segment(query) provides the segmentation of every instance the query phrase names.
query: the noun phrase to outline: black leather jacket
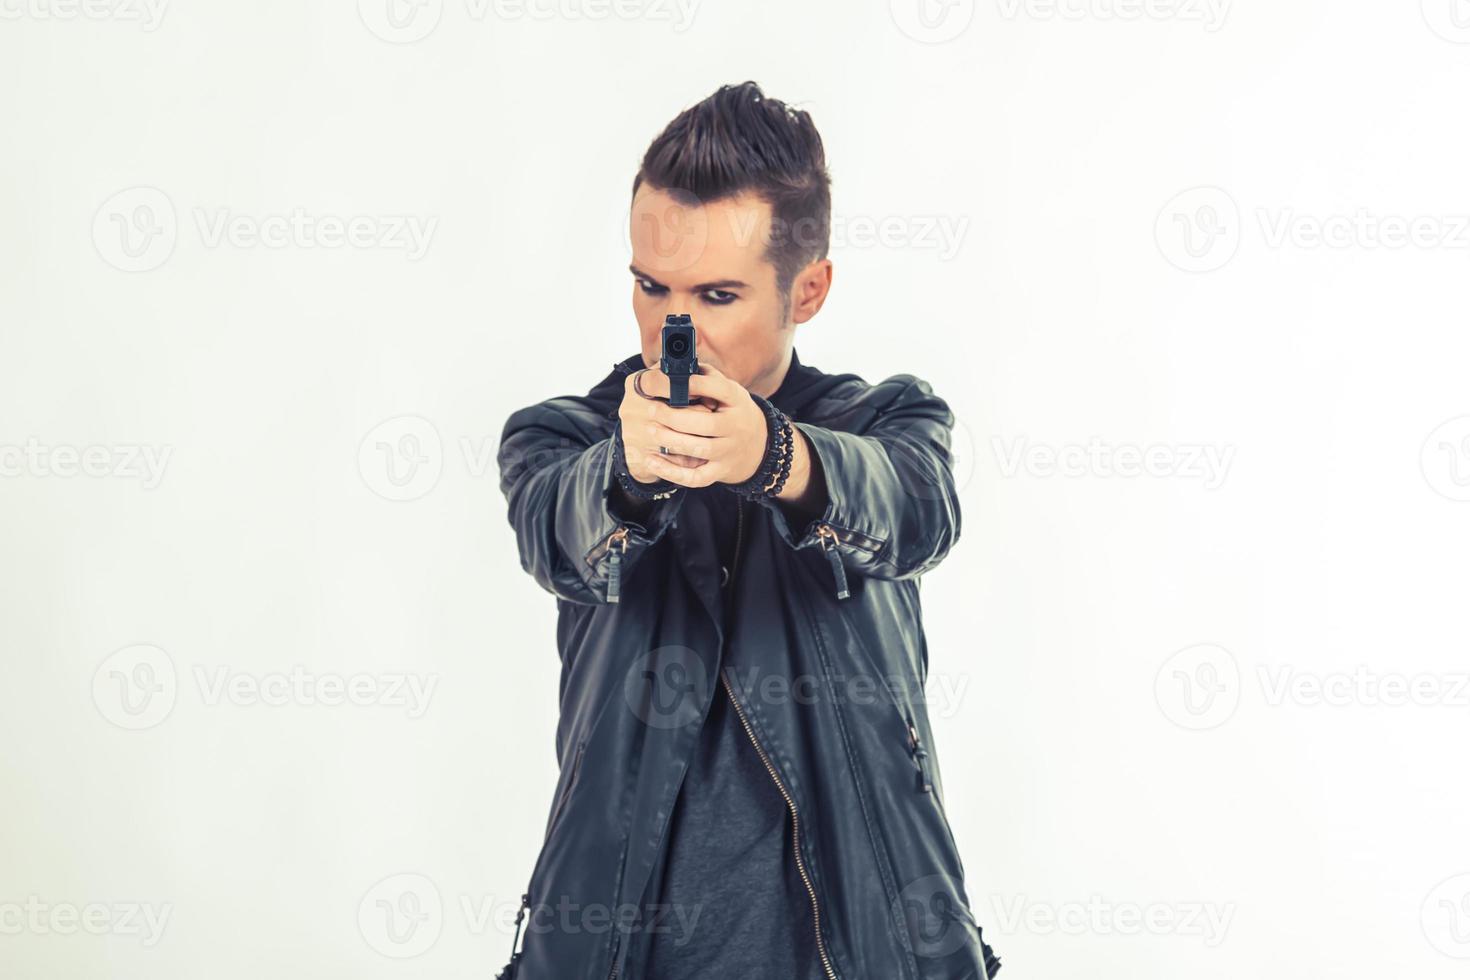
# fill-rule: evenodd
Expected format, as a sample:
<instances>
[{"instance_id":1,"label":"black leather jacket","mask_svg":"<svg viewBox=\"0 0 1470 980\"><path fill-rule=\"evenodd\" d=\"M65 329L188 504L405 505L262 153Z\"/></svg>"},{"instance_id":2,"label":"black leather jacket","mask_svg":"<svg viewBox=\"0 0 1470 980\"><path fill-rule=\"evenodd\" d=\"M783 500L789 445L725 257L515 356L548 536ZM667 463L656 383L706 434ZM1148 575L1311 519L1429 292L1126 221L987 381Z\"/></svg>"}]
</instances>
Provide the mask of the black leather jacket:
<instances>
[{"instance_id":1,"label":"black leather jacket","mask_svg":"<svg viewBox=\"0 0 1470 980\"><path fill-rule=\"evenodd\" d=\"M679 516L686 491L656 502L642 522L625 518L613 488L610 445L627 373L643 367L641 354L627 358L585 396L553 398L510 415L497 458L524 569L557 598L561 680L557 754L562 772L524 902L523 949L512 959L517 980L601 980L621 974L631 930L671 928L670 913L644 902L651 869L664 848L670 810L716 684L728 684L742 724L794 816L800 877L808 890L824 971L839 980L985 980L1000 967L969 909L959 855L948 823L923 693L929 657L921 621L919 577L944 557L961 532L950 454L953 415L925 382L906 374L871 385L854 375L829 375L800 363L793 353L791 380L771 398L806 435L819 458L829 497L825 512L806 527L791 527L780 503L763 499L740 532L732 615L725 619L709 527ZM721 649L739 650L740 671L721 670Z\"/></svg>"}]
</instances>

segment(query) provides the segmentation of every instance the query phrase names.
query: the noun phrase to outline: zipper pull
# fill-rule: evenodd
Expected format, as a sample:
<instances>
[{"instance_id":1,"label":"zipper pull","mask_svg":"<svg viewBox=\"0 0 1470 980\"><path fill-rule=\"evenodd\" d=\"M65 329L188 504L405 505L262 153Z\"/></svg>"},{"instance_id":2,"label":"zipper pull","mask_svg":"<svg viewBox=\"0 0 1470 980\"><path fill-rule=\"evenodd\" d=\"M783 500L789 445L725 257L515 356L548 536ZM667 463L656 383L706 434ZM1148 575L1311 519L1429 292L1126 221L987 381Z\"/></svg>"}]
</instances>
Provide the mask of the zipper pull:
<instances>
[{"instance_id":1,"label":"zipper pull","mask_svg":"<svg viewBox=\"0 0 1470 980\"><path fill-rule=\"evenodd\" d=\"M512 950L511 957L505 968L496 975L496 980L514 980L518 972L518 966L522 953L515 950L520 940L521 929L529 903L529 892L521 895L521 903L515 918L516 931L512 943Z\"/></svg>"},{"instance_id":2,"label":"zipper pull","mask_svg":"<svg viewBox=\"0 0 1470 980\"><path fill-rule=\"evenodd\" d=\"M849 597L849 592L845 570L838 552L836 535L830 525L824 523L817 526L816 530L829 563L832 569L838 599L844 599Z\"/></svg>"},{"instance_id":3,"label":"zipper pull","mask_svg":"<svg viewBox=\"0 0 1470 980\"><path fill-rule=\"evenodd\" d=\"M618 603L620 598L622 555L627 551L627 544L628 530L627 526L621 526L608 538L609 568L607 590L607 603ZM621 550L615 547L615 543L621 543Z\"/></svg>"},{"instance_id":4,"label":"zipper pull","mask_svg":"<svg viewBox=\"0 0 1470 980\"><path fill-rule=\"evenodd\" d=\"M927 793L932 791L932 784L929 777L927 764L928 754L914 726L910 723L909 728L910 741L912 753L918 770L918 786L921 791Z\"/></svg>"}]
</instances>

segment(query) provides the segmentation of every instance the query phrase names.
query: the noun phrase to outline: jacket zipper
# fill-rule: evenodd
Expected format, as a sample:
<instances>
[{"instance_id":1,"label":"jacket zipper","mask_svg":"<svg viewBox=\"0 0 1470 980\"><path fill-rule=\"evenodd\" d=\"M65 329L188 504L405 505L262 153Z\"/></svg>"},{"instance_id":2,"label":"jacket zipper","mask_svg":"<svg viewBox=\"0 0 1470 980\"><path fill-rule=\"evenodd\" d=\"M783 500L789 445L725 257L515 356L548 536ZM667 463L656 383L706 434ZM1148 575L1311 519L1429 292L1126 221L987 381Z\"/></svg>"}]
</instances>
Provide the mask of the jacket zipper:
<instances>
[{"instance_id":1,"label":"jacket zipper","mask_svg":"<svg viewBox=\"0 0 1470 980\"><path fill-rule=\"evenodd\" d=\"M793 848L799 873L812 902L815 935L819 954L828 980L836 980L837 976L829 957L821 929L820 909L814 887L809 876L802 856L798 813L793 800L776 771L767 754L755 736L740 702L731 688L726 674L722 670L721 680L744 730L784 800L792 817L793 831Z\"/></svg>"},{"instance_id":2,"label":"jacket zipper","mask_svg":"<svg viewBox=\"0 0 1470 980\"><path fill-rule=\"evenodd\" d=\"M567 802L576 779L586 745L586 739L582 739L578 745L568 777L566 786L557 802L548 827L548 840L550 835L550 829L555 827L556 822Z\"/></svg>"},{"instance_id":3,"label":"jacket zipper","mask_svg":"<svg viewBox=\"0 0 1470 980\"><path fill-rule=\"evenodd\" d=\"M620 599L622 557L627 552L629 529L628 525L620 525L603 543L609 555L609 565L606 600L609 603L618 603ZM621 545L619 551L615 544Z\"/></svg>"},{"instance_id":4,"label":"jacket zipper","mask_svg":"<svg viewBox=\"0 0 1470 980\"><path fill-rule=\"evenodd\" d=\"M913 723L909 721L908 726L910 749L915 764L918 770L918 786L921 791L927 793L932 792L932 780L929 772L928 763L929 755Z\"/></svg>"},{"instance_id":5,"label":"jacket zipper","mask_svg":"<svg viewBox=\"0 0 1470 980\"><path fill-rule=\"evenodd\" d=\"M613 954L613 965L611 971L608 976L608 980L615 980L619 970L618 955L620 947L620 940L614 943Z\"/></svg>"},{"instance_id":6,"label":"jacket zipper","mask_svg":"<svg viewBox=\"0 0 1470 980\"><path fill-rule=\"evenodd\" d=\"M793 848L800 876L812 902L815 936L822 963L829 980L836 980L836 974L827 952L821 929L820 909L814 887L807 872L801 851L798 813L793 800L787 791L768 756L754 734L739 700L732 690L726 673L721 670L721 681L746 734L785 802L792 817L793 835ZM737 522L735 552L732 559L729 583L732 589L742 554L741 543L743 527L743 499L737 498Z\"/></svg>"},{"instance_id":7,"label":"jacket zipper","mask_svg":"<svg viewBox=\"0 0 1470 980\"><path fill-rule=\"evenodd\" d=\"M515 918L516 931L513 937L511 958L507 964L496 976L496 980L511 980L518 974L518 965L523 953L516 950L521 934L522 924L529 906L529 891L521 895L521 902Z\"/></svg>"},{"instance_id":8,"label":"jacket zipper","mask_svg":"<svg viewBox=\"0 0 1470 980\"><path fill-rule=\"evenodd\" d=\"M849 597L849 590L844 566L837 548L839 539L835 531L830 524L822 523L817 525L815 529L825 555L831 567L836 588L836 595L838 599L844 599Z\"/></svg>"}]
</instances>

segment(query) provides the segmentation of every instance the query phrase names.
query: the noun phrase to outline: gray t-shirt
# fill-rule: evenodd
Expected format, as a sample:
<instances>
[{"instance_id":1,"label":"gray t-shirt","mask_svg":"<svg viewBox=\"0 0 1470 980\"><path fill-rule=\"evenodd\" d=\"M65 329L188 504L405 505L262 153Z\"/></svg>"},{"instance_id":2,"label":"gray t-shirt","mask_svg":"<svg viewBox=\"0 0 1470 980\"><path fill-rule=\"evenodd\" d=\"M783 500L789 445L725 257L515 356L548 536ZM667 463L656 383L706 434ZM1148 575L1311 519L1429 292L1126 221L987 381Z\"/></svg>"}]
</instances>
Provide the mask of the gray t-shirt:
<instances>
[{"instance_id":1,"label":"gray t-shirt","mask_svg":"<svg viewBox=\"0 0 1470 980\"><path fill-rule=\"evenodd\" d=\"M641 964L631 954L627 977L632 980L816 980L824 977L815 943L811 901L796 867L791 818L786 804L745 731L722 682L718 684L671 816L668 847L651 879L645 903L663 904L665 931L645 936ZM715 528L722 564L730 566L739 498L719 485L696 491L686 507L698 503L706 508ZM760 508L744 503L746 531Z\"/></svg>"}]
</instances>

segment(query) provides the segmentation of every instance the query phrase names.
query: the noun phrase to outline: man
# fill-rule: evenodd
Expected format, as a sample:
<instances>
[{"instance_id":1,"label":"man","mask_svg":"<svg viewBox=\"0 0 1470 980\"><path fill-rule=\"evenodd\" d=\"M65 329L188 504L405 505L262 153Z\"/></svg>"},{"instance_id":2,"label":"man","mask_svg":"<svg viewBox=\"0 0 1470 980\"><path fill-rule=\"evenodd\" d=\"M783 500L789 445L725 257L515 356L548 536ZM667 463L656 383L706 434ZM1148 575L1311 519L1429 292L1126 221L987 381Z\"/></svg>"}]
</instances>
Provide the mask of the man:
<instances>
[{"instance_id":1,"label":"man","mask_svg":"<svg viewBox=\"0 0 1470 980\"><path fill-rule=\"evenodd\" d=\"M959 856L949 828L923 695L928 655L920 614L918 578L943 558L961 531L949 453L953 414L923 380L899 373L876 385L802 364L793 346L794 328L819 312L831 287L829 179L821 140L811 120L748 83L723 88L677 117L649 147L635 180L631 208L633 303L642 345L585 396L554 398L513 413L504 429L498 462L524 569L557 598L562 675L557 751L562 773L523 904L524 944L503 975L525 980L584 978L846 980L986 980L1000 966L970 913ZM700 373L688 379L689 407L667 405L672 383L658 368L664 317L687 312L696 326Z\"/></svg>"}]
</instances>

